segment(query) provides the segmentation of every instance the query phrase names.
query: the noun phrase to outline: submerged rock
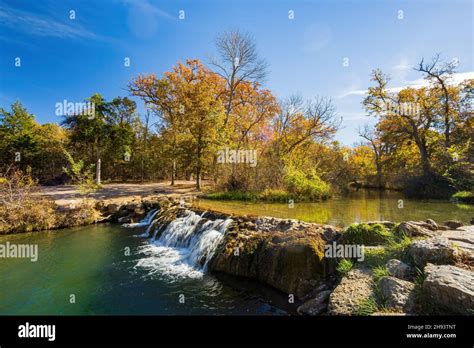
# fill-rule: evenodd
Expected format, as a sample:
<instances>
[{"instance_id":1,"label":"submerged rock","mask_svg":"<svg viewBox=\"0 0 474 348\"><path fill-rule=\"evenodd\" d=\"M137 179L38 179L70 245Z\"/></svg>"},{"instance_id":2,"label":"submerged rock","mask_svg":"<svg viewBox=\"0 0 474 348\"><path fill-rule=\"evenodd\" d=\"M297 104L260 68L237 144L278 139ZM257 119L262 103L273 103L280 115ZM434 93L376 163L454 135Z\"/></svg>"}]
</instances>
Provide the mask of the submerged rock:
<instances>
[{"instance_id":1,"label":"submerged rock","mask_svg":"<svg viewBox=\"0 0 474 348\"><path fill-rule=\"evenodd\" d=\"M474 272L463 269L455 266L447 265L439 265L428 264L424 270L426 277L423 284L423 291L429 296L430 300L457 314L474 315Z\"/></svg>"},{"instance_id":2,"label":"submerged rock","mask_svg":"<svg viewBox=\"0 0 474 348\"><path fill-rule=\"evenodd\" d=\"M373 295L373 284L371 271L368 269L352 269L341 281L331 294L329 300L328 309L328 313L332 315L352 315L358 310L361 302Z\"/></svg>"},{"instance_id":3,"label":"submerged rock","mask_svg":"<svg viewBox=\"0 0 474 348\"><path fill-rule=\"evenodd\" d=\"M382 295L386 301L386 305L390 308L399 311L408 312L412 312L415 304L415 298L414 291L415 284L410 282L393 277L389 276L386 276L381 278L379 283L380 289Z\"/></svg>"}]
</instances>

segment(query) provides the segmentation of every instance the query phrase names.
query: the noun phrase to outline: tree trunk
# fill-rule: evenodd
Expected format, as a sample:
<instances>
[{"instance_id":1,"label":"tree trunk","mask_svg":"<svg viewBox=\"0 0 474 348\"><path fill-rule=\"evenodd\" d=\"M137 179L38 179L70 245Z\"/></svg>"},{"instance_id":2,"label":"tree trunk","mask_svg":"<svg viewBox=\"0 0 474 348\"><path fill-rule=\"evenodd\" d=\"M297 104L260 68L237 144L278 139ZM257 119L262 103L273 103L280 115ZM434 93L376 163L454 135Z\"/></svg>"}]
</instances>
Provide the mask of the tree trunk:
<instances>
[{"instance_id":1,"label":"tree trunk","mask_svg":"<svg viewBox=\"0 0 474 348\"><path fill-rule=\"evenodd\" d=\"M177 160L173 159L172 172L171 182L171 186L174 186L175 184L176 167L176 161Z\"/></svg>"},{"instance_id":2,"label":"tree trunk","mask_svg":"<svg viewBox=\"0 0 474 348\"><path fill-rule=\"evenodd\" d=\"M101 159L99 158L97 158L96 167L96 183L97 185L101 185Z\"/></svg>"}]
</instances>

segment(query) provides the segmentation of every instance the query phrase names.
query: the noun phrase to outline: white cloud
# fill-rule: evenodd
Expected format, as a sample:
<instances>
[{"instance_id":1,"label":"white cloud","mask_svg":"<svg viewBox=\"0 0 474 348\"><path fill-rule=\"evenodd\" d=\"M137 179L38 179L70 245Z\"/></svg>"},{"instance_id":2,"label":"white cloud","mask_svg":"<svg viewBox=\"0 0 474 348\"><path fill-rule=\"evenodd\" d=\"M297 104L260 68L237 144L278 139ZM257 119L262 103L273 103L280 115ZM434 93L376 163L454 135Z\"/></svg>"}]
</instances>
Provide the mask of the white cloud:
<instances>
[{"instance_id":1,"label":"white cloud","mask_svg":"<svg viewBox=\"0 0 474 348\"><path fill-rule=\"evenodd\" d=\"M3 6L0 6L0 25L14 30L21 31L27 34L41 36L45 36L61 38L71 38L94 39L103 39L92 32L76 24L74 26L28 12Z\"/></svg>"},{"instance_id":2,"label":"white cloud","mask_svg":"<svg viewBox=\"0 0 474 348\"><path fill-rule=\"evenodd\" d=\"M405 85L388 88L388 91L393 92L398 92L403 89L408 87L415 88L425 87L429 85L429 81L423 78L414 80L408 81ZM474 70L469 72L457 73L453 74L452 78L450 79L449 83L455 85L460 83L467 79L474 79ZM361 90L360 88L356 90L350 90L342 93L338 98L343 98L349 96L362 96L366 95L367 91L366 89Z\"/></svg>"}]
</instances>

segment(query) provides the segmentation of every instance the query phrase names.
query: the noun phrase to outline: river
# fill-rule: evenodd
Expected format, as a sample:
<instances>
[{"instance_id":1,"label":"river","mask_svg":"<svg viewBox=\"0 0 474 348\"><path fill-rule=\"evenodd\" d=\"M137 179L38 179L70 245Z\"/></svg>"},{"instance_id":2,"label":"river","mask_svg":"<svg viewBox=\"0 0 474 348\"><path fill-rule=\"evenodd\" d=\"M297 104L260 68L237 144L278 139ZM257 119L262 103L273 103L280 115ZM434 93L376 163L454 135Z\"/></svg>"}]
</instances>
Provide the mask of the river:
<instances>
[{"instance_id":1,"label":"river","mask_svg":"<svg viewBox=\"0 0 474 348\"><path fill-rule=\"evenodd\" d=\"M253 281L211 274L188 260L197 259L193 253L192 244L201 252L207 248L203 241L210 245L217 232L209 228L200 240L183 236L178 223L176 230L162 236L162 241L152 241L140 235L144 230L122 228L115 224L102 224L60 230L0 236L0 244L23 244L38 245L39 254L36 263L26 259L0 258L0 315L29 315L33 314L54 315L122 314L135 315L282 315L295 313L298 303L289 304L286 295ZM438 201L416 201L405 199L397 193L382 193L371 191L360 191L345 197L338 197L321 203L297 203L291 208L286 204L269 204L199 200L196 204L204 208L239 214L267 215L323 223L346 225L353 222L373 220L389 220L394 221L431 219L440 222L450 219L457 219L467 222L474 216L474 207Z\"/></svg>"}]
</instances>

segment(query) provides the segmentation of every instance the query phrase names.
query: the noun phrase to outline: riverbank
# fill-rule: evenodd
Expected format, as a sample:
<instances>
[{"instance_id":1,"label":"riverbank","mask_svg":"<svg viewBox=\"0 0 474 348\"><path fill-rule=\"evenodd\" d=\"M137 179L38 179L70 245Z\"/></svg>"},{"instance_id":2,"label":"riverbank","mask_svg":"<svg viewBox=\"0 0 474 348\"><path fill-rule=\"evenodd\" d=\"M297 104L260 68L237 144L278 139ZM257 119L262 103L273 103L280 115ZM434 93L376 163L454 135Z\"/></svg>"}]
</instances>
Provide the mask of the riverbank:
<instances>
[{"instance_id":1,"label":"riverbank","mask_svg":"<svg viewBox=\"0 0 474 348\"><path fill-rule=\"evenodd\" d=\"M204 210L173 200L161 199L153 209L157 209L152 218L146 220L146 226L135 224L126 226L145 229L144 237L149 238L150 245L185 250L186 262L196 268L255 280L279 290L287 295L289 303L298 303L297 313L315 315L469 314L474 310L474 226L463 226L462 222L450 221L438 225L434 220L403 222L399 224L387 221L351 225L346 229L294 220L260 216L239 216Z\"/></svg>"}]
</instances>

